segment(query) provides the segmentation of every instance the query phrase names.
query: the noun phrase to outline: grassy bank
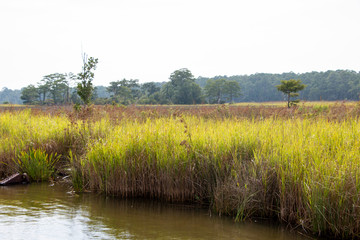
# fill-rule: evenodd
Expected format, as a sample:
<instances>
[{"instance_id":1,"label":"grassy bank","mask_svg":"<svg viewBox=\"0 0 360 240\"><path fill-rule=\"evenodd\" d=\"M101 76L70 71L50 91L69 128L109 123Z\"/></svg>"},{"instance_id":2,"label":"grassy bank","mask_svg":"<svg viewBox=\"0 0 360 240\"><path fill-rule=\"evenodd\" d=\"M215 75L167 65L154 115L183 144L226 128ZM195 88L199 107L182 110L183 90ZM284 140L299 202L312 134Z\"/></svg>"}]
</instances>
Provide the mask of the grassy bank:
<instances>
[{"instance_id":1,"label":"grassy bank","mask_svg":"<svg viewBox=\"0 0 360 240\"><path fill-rule=\"evenodd\" d=\"M178 202L197 202L208 204L216 213L234 216L238 220L257 217L277 219L294 227L300 227L313 234L346 239L360 238L360 138L360 124L356 107L339 106L323 108L285 109L255 109L248 107L216 107L211 108L201 107L195 110L130 108L101 108L85 114L64 111L49 115L32 111L4 112L0 115L0 149L1 173L5 175L17 170L27 171L24 162L45 159L41 165L49 165L50 173L70 168L74 187L78 190L90 190L123 197L146 197ZM34 157L36 151L43 153L42 157ZM56 163L50 156L56 154Z\"/></svg>"}]
</instances>

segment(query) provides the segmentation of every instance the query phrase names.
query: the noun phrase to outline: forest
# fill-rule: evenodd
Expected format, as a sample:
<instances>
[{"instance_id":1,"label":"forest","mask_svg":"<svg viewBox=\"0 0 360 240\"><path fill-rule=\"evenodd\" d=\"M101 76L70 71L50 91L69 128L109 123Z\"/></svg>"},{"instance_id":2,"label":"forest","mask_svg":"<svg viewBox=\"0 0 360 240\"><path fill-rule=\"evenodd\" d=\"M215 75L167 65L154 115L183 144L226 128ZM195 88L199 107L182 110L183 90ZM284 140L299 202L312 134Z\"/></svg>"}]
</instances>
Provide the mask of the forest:
<instances>
[{"instance_id":1,"label":"forest","mask_svg":"<svg viewBox=\"0 0 360 240\"><path fill-rule=\"evenodd\" d=\"M241 96L234 99L237 102L256 102L279 101L284 100L284 96L279 92L277 90L275 86L279 84L281 80L295 79L299 79L308 86L304 90L300 92L300 99L308 101L314 101L325 100L329 101L346 100L359 100L360 88L360 72L348 70L339 70L333 71L331 70L324 72L310 72L298 74L293 72L278 74L274 74L258 73L250 75L224 76L217 76L212 79L222 78L237 81L241 87ZM204 87L209 78L198 77L197 82L201 87Z\"/></svg>"},{"instance_id":2,"label":"forest","mask_svg":"<svg viewBox=\"0 0 360 240\"><path fill-rule=\"evenodd\" d=\"M291 72L278 74L258 73L247 75L204 77L195 78L187 68L174 71L170 76L168 82L153 82L141 83L135 79L124 79L112 82L107 86L96 86L92 99L94 104L143 104L191 104L237 102L258 102L281 101L285 99L283 94L277 90L276 85L280 84L280 80L299 79L307 86L300 94L299 99L307 101L317 101L321 100L334 101L348 100L353 101L359 100L360 88L360 72L349 70L331 70L324 72L295 73ZM37 85L24 86L21 90L12 90L5 87L0 91L0 104L36 104L59 105L71 103L82 103L76 91L74 74L70 73L65 74L56 73L45 76Z\"/></svg>"}]
</instances>

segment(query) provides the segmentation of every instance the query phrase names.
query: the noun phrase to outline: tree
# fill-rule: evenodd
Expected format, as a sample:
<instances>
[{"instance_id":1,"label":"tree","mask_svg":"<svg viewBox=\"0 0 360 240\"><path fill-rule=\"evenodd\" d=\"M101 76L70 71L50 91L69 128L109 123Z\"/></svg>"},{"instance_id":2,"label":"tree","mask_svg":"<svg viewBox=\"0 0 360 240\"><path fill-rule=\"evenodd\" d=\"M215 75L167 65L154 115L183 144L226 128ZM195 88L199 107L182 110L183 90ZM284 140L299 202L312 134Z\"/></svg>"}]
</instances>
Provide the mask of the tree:
<instances>
[{"instance_id":1,"label":"tree","mask_svg":"<svg viewBox=\"0 0 360 240\"><path fill-rule=\"evenodd\" d=\"M174 95L174 88L171 82L166 82L162 87L160 91L161 99L161 103L164 104L171 104L172 102L172 98Z\"/></svg>"},{"instance_id":2,"label":"tree","mask_svg":"<svg viewBox=\"0 0 360 240\"><path fill-rule=\"evenodd\" d=\"M175 104L190 104L201 103L201 89L199 85L195 83L195 79L191 72L188 69L185 68L174 71L170 76L170 82L164 85L161 91L163 96L170 101Z\"/></svg>"},{"instance_id":3,"label":"tree","mask_svg":"<svg viewBox=\"0 0 360 240\"><path fill-rule=\"evenodd\" d=\"M170 79L173 86L178 87L176 86L181 86L185 80L189 80L194 82L195 80L193 75L190 70L187 69L187 68L183 68L175 71L171 74L169 79Z\"/></svg>"},{"instance_id":4,"label":"tree","mask_svg":"<svg viewBox=\"0 0 360 240\"><path fill-rule=\"evenodd\" d=\"M92 57L88 58L87 54L83 53L83 63L82 72L77 75L77 79L81 81L77 86L77 92L81 99L85 105L89 105L91 101L91 99L94 89L92 82L94 77L94 75L93 71L96 70L96 64L98 63L98 59Z\"/></svg>"},{"instance_id":5,"label":"tree","mask_svg":"<svg viewBox=\"0 0 360 240\"><path fill-rule=\"evenodd\" d=\"M56 105L64 103L66 100L66 96L68 89L68 83L66 79L66 74L57 73L51 74L44 76L42 81L46 84L40 86L42 92L46 90L44 89L47 88L47 90L50 94L52 98L52 99ZM45 100L44 97L43 100Z\"/></svg>"},{"instance_id":6,"label":"tree","mask_svg":"<svg viewBox=\"0 0 360 240\"><path fill-rule=\"evenodd\" d=\"M22 99L24 104L36 104L39 99L39 95L38 90L35 86L31 84L26 87L22 89L22 93L21 98Z\"/></svg>"},{"instance_id":7,"label":"tree","mask_svg":"<svg viewBox=\"0 0 360 240\"><path fill-rule=\"evenodd\" d=\"M209 79L206 84L204 88L206 97L209 99L209 103L215 103L220 104L222 100L224 93L224 88L226 80L222 78L220 79Z\"/></svg>"},{"instance_id":8,"label":"tree","mask_svg":"<svg viewBox=\"0 0 360 240\"><path fill-rule=\"evenodd\" d=\"M276 86L277 90L282 92L287 96L288 108L289 108L299 102L299 100L292 100L290 99L299 96L299 91L303 90L306 86L304 83L303 85L301 80L289 79L291 80L281 80L281 84Z\"/></svg>"},{"instance_id":9,"label":"tree","mask_svg":"<svg viewBox=\"0 0 360 240\"><path fill-rule=\"evenodd\" d=\"M229 102L233 102L233 98L235 97L239 97L241 94L241 88L238 82L233 80L227 80L229 81L225 81L223 89L223 91L227 97Z\"/></svg>"},{"instance_id":10,"label":"tree","mask_svg":"<svg viewBox=\"0 0 360 240\"><path fill-rule=\"evenodd\" d=\"M40 96L40 100L42 103L43 104L45 103L47 95L50 89L49 83L45 81L45 79L44 79L40 81L44 82L42 83L38 83L38 91Z\"/></svg>"},{"instance_id":11,"label":"tree","mask_svg":"<svg viewBox=\"0 0 360 240\"><path fill-rule=\"evenodd\" d=\"M115 102L119 102L123 104L128 104L134 101L139 97L140 97L140 85L138 84L138 80L128 80L124 79L120 81L111 82L109 87L106 88L109 93L113 93L112 98Z\"/></svg>"},{"instance_id":12,"label":"tree","mask_svg":"<svg viewBox=\"0 0 360 240\"><path fill-rule=\"evenodd\" d=\"M210 103L218 103L224 102L227 97L228 102L232 102L234 97L236 97L240 96L240 90L241 90L240 86L238 82L234 80L228 80L224 78L221 78L217 79L209 79L206 84L204 88L206 96L208 99Z\"/></svg>"},{"instance_id":13,"label":"tree","mask_svg":"<svg viewBox=\"0 0 360 240\"><path fill-rule=\"evenodd\" d=\"M141 95L139 99L139 103L142 104L157 104L161 102L160 85L159 83L152 82L148 82L143 84L142 84L140 88L141 92Z\"/></svg>"},{"instance_id":14,"label":"tree","mask_svg":"<svg viewBox=\"0 0 360 240\"><path fill-rule=\"evenodd\" d=\"M147 97L148 97L154 94L155 93L160 91L160 87L154 82L148 82L141 85L141 90L143 94Z\"/></svg>"}]
</instances>

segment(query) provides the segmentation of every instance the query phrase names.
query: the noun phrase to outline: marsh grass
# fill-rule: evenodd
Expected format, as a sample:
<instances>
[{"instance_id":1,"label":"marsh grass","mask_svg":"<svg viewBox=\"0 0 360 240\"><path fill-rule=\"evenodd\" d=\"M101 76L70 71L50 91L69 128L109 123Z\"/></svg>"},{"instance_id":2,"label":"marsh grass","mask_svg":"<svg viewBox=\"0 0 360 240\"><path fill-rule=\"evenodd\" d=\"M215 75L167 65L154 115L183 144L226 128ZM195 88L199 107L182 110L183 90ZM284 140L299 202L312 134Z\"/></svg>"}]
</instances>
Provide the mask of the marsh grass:
<instances>
[{"instance_id":1,"label":"marsh grass","mask_svg":"<svg viewBox=\"0 0 360 240\"><path fill-rule=\"evenodd\" d=\"M83 114L64 110L47 114L41 111L29 110L14 112L5 112L0 115L0 158L2 171L12 172L11 162L4 163L9 156L11 160L20 152L25 157L31 155L30 150L41 149L42 154L57 154L62 156L55 166L55 170L63 166L70 167L74 190L80 191L90 190L123 197L143 197L175 202L195 202L205 204L221 215L231 215L238 221L253 218L277 219L294 228L299 228L316 235L347 239L360 238L360 140L359 105L336 104L322 107L301 106L291 109L284 107L214 106L192 107L120 107L109 106L95 108Z\"/></svg>"},{"instance_id":2,"label":"marsh grass","mask_svg":"<svg viewBox=\"0 0 360 240\"><path fill-rule=\"evenodd\" d=\"M55 153L47 154L44 150L40 149L30 149L26 152L22 152L18 154L17 158L13 160L15 164L18 168L21 173L27 173L31 180L36 182L47 181L51 178L54 177L54 173L55 169L54 170L55 163L59 160L60 156Z\"/></svg>"},{"instance_id":3,"label":"marsh grass","mask_svg":"<svg viewBox=\"0 0 360 240\"><path fill-rule=\"evenodd\" d=\"M360 186L358 180L360 143L358 138L360 125L357 119L338 122L324 118L310 119L280 119L270 118L259 121L242 119L209 120L192 116L185 117L150 119L143 122L125 120L106 138L93 143L87 153L81 160L81 170L90 189L124 197L148 197L173 201L183 201L207 203L220 214L232 215L239 220L256 217L277 218L292 226L297 226L317 234L334 235L338 237L358 237L359 215L359 192Z\"/></svg>"}]
</instances>

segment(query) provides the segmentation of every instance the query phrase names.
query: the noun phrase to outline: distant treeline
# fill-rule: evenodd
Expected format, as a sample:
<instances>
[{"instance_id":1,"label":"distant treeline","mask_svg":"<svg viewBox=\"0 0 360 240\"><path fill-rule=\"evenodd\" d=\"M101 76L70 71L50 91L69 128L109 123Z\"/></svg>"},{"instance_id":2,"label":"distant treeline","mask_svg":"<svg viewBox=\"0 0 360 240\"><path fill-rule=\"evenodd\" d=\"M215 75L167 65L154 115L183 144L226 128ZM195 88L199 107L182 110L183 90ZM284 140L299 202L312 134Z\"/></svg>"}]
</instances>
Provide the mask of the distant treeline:
<instances>
[{"instance_id":1,"label":"distant treeline","mask_svg":"<svg viewBox=\"0 0 360 240\"><path fill-rule=\"evenodd\" d=\"M21 97L21 90L12 90L5 87L1 90L0 91L0 104L22 104L23 102L20 97Z\"/></svg>"},{"instance_id":2,"label":"distant treeline","mask_svg":"<svg viewBox=\"0 0 360 240\"><path fill-rule=\"evenodd\" d=\"M304 100L313 101L326 100L330 101L343 100L359 100L360 88L360 72L348 70L335 70L337 71L315 72L311 72L299 74L291 72L290 73L274 74L258 73L250 75L224 76L217 76L211 79L220 79L222 78L236 81L240 84L242 96L234 99L235 102L255 102L278 101L284 100L284 96L279 92L277 90L275 86L280 84L280 80L299 79L308 86L304 90L300 92L300 99ZM203 88L209 78L199 77L196 82Z\"/></svg>"},{"instance_id":3,"label":"distant treeline","mask_svg":"<svg viewBox=\"0 0 360 240\"><path fill-rule=\"evenodd\" d=\"M310 101L329 100L327 101L346 100L359 100L360 88L360 72L348 70L341 70L323 72L293 73L293 72L278 74L258 73L250 75L220 76L216 76L211 78L203 77L198 77L193 85L198 84L202 90L202 96L195 101L191 102L195 103L207 101L205 87L209 79L224 79L227 81L235 81L239 83L241 96L236 96L231 100L234 102L256 102L279 101L284 100L284 95L277 90L275 86L280 84L280 80L299 79L308 86L304 90L300 92L300 99ZM169 86L168 82L162 82L138 84L137 87L126 86L134 80L124 80L116 82L117 86L113 85L109 86L97 86L93 97L93 101L98 104L108 103L114 100L114 86L123 91L125 86L129 87L132 92L120 91L119 94L123 97L127 95L135 97L133 102L144 104L153 104L158 103L162 104L171 103L168 99L163 99ZM22 104L24 99L20 99L25 90L30 90L28 85L21 90L12 90L4 87L0 92L0 103ZM69 90L67 95L74 94L73 88ZM175 91L172 95L182 93ZM123 87L120 83L124 82ZM184 91L185 94L190 91ZM178 96L179 100L182 97ZM201 93L197 92L197 95Z\"/></svg>"}]
</instances>

